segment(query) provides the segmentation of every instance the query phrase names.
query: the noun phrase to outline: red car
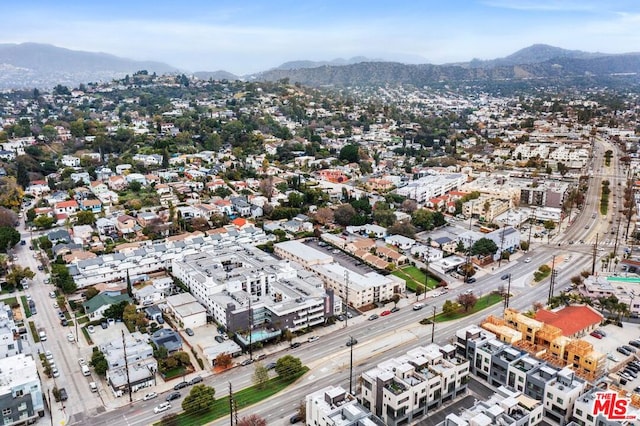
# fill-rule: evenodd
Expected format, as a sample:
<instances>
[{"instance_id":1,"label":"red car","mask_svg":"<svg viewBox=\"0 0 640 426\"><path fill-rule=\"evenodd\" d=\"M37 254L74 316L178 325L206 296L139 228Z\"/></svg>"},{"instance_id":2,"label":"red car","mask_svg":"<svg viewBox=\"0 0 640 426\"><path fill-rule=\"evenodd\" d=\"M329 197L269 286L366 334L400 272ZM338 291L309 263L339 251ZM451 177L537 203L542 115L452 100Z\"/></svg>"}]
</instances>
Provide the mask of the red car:
<instances>
[{"instance_id":1,"label":"red car","mask_svg":"<svg viewBox=\"0 0 640 426\"><path fill-rule=\"evenodd\" d=\"M602 339L603 336L600 334L594 331L595 332L591 332L590 335L598 339Z\"/></svg>"},{"instance_id":2,"label":"red car","mask_svg":"<svg viewBox=\"0 0 640 426\"><path fill-rule=\"evenodd\" d=\"M382 316L386 316L391 314L391 311L390 310L387 310L383 311L380 315Z\"/></svg>"}]
</instances>

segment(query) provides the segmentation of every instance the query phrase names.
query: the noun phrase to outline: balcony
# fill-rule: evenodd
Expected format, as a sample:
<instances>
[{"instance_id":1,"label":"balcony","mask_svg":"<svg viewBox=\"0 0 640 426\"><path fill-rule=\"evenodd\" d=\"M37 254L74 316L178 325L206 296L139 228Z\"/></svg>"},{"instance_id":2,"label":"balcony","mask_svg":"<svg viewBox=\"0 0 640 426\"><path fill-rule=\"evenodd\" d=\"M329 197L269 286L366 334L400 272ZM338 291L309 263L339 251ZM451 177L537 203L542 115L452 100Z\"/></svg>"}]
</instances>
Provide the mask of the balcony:
<instances>
[{"instance_id":1,"label":"balcony","mask_svg":"<svg viewBox=\"0 0 640 426\"><path fill-rule=\"evenodd\" d=\"M404 392L408 390L404 385L400 383L395 381L391 381L383 387L388 390L395 395L399 395Z\"/></svg>"}]
</instances>

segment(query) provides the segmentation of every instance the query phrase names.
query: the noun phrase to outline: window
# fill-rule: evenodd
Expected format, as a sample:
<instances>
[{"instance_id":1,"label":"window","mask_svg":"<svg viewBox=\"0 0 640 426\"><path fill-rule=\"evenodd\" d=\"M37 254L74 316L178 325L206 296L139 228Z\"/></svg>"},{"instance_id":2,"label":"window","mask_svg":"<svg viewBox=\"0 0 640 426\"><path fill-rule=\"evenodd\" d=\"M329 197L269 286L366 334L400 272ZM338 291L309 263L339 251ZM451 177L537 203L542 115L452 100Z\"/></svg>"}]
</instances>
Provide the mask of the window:
<instances>
[{"instance_id":1,"label":"window","mask_svg":"<svg viewBox=\"0 0 640 426\"><path fill-rule=\"evenodd\" d=\"M582 410L578 409L576 409L576 415L581 416L582 416L583 412L582 414Z\"/></svg>"},{"instance_id":2,"label":"window","mask_svg":"<svg viewBox=\"0 0 640 426\"><path fill-rule=\"evenodd\" d=\"M589 414L587 416L587 420L590 422L594 421L593 420L593 416Z\"/></svg>"},{"instance_id":3,"label":"window","mask_svg":"<svg viewBox=\"0 0 640 426\"><path fill-rule=\"evenodd\" d=\"M553 397L552 393L548 392L547 394L547 398L548 398L552 399Z\"/></svg>"},{"instance_id":4,"label":"window","mask_svg":"<svg viewBox=\"0 0 640 426\"><path fill-rule=\"evenodd\" d=\"M557 398L557 402L560 404L563 404L563 399L559 398Z\"/></svg>"}]
</instances>

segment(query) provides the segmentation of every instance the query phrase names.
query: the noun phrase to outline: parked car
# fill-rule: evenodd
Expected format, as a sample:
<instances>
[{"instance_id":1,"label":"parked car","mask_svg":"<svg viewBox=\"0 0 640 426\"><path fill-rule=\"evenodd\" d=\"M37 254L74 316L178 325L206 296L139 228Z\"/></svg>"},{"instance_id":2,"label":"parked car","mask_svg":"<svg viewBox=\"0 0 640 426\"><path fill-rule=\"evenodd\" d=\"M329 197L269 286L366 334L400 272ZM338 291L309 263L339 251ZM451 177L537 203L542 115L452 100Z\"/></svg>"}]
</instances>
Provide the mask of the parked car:
<instances>
[{"instance_id":1,"label":"parked car","mask_svg":"<svg viewBox=\"0 0 640 426\"><path fill-rule=\"evenodd\" d=\"M290 348L295 349L293 348L297 348L301 346L301 343L299 342L293 342L295 343L291 343Z\"/></svg>"},{"instance_id":2,"label":"parked car","mask_svg":"<svg viewBox=\"0 0 640 426\"><path fill-rule=\"evenodd\" d=\"M638 350L632 346L626 345L622 345L623 348L627 350L627 351L631 353L634 353Z\"/></svg>"},{"instance_id":3,"label":"parked car","mask_svg":"<svg viewBox=\"0 0 640 426\"><path fill-rule=\"evenodd\" d=\"M174 393L170 393L166 398L166 401L171 401L180 398L181 396L180 392L172 392Z\"/></svg>"},{"instance_id":4,"label":"parked car","mask_svg":"<svg viewBox=\"0 0 640 426\"><path fill-rule=\"evenodd\" d=\"M265 367L268 371L269 370L275 369L276 365L276 362L271 362L267 364L266 363Z\"/></svg>"},{"instance_id":5,"label":"parked car","mask_svg":"<svg viewBox=\"0 0 640 426\"><path fill-rule=\"evenodd\" d=\"M49 292L49 297L55 299L56 297L56 293L54 291L50 291L52 292Z\"/></svg>"},{"instance_id":6,"label":"parked car","mask_svg":"<svg viewBox=\"0 0 640 426\"><path fill-rule=\"evenodd\" d=\"M171 404L168 402L164 402L154 408L154 413L157 414L165 411L171 408Z\"/></svg>"},{"instance_id":7,"label":"parked car","mask_svg":"<svg viewBox=\"0 0 640 426\"><path fill-rule=\"evenodd\" d=\"M465 283L471 284L476 282L476 278L472 277L470 277L465 280Z\"/></svg>"},{"instance_id":8,"label":"parked car","mask_svg":"<svg viewBox=\"0 0 640 426\"><path fill-rule=\"evenodd\" d=\"M75 335L74 337L73 333L69 333L68 335L67 333L67 340L70 342L75 342Z\"/></svg>"},{"instance_id":9,"label":"parked car","mask_svg":"<svg viewBox=\"0 0 640 426\"><path fill-rule=\"evenodd\" d=\"M369 322L370 321L372 321L379 318L377 314L373 314L368 317Z\"/></svg>"},{"instance_id":10,"label":"parked car","mask_svg":"<svg viewBox=\"0 0 640 426\"><path fill-rule=\"evenodd\" d=\"M392 313L398 312L400 309L400 308L396 306L396 307L393 308L389 311Z\"/></svg>"},{"instance_id":11,"label":"parked car","mask_svg":"<svg viewBox=\"0 0 640 426\"><path fill-rule=\"evenodd\" d=\"M188 336L194 336L194 333L192 329L188 328L187 329L186 327L185 332Z\"/></svg>"},{"instance_id":12,"label":"parked car","mask_svg":"<svg viewBox=\"0 0 640 426\"><path fill-rule=\"evenodd\" d=\"M626 356L630 355L630 352L625 349L626 348L621 347L617 347L616 350L618 352Z\"/></svg>"},{"instance_id":13,"label":"parked car","mask_svg":"<svg viewBox=\"0 0 640 426\"><path fill-rule=\"evenodd\" d=\"M295 424L301 421L301 416L297 413L292 416L291 415L290 420L289 418L290 424Z\"/></svg>"},{"instance_id":14,"label":"parked car","mask_svg":"<svg viewBox=\"0 0 640 426\"><path fill-rule=\"evenodd\" d=\"M594 337L598 339L602 339L603 336L596 331L594 331L590 333L590 336Z\"/></svg>"},{"instance_id":15,"label":"parked car","mask_svg":"<svg viewBox=\"0 0 640 426\"><path fill-rule=\"evenodd\" d=\"M95 327L93 325L89 325L88 327L87 325L87 331L90 333L94 333L95 331Z\"/></svg>"},{"instance_id":16,"label":"parked car","mask_svg":"<svg viewBox=\"0 0 640 426\"><path fill-rule=\"evenodd\" d=\"M506 280L510 278L510 274L505 274L501 276L501 280Z\"/></svg>"},{"instance_id":17,"label":"parked car","mask_svg":"<svg viewBox=\"0 0 640 426\"><path fill-rule=\"evenodd\" d=\"M179 390L184 388L188 386L189 384L188 382L184 381L183 381L176 384L173 389L175 390Z\"/></svg>"},{"instance_id":18,"label":"parked car","mask_svg":"<svg viewBox=\"0 0 640 426\"><path fill-rule=\"evenodd\" d=\"M358 343L358 341L354 338L353 337L351 338L347 341L346 346L352 346Z\"/></svg>"},{"instance_id":19,"label":"parked car","mask_svg":"<svg viewBox=\"0 0 640 426\"><path fill-rule=\"evenodd\" d=\"M196 376L189 381L189 385L195 385L195 384L203 382L203 378L200 376Z\"/></svg>"},{"instance_id":20,"label":"parked car","mask_svg":"<svg viewBox=\"0 0 640 426\"><path fill-rule=\"evenodd\" d=\"M224 340L221 336L217 335L213 338L219 343L225 342L224 341Z\"/></svg>"},{"instance_id":21,"label":"parked car","mask_svg":"<svg viewBox=\"0 0 640 426\"><path fill-rule=\"evenodd\" d=\"M386 316L391 314L391 311L390 310L386 310L384 311L379 315L382 316Z\"/></svg>"},{"instance_id":22,"label":"parked car","mask_svg":"<svg viewBox=\"0 0 640 426\"><path fill-rule=\"evenodd\" d=\"M68 321L67 320L63 318L64 319L61 319L60 323L62 324L60 325L66 327L68 325Z\"/></svg>"},{"instance_id":23,"label":"parked car","mask_svg":"<svg viewBox=\"0 0 640 426\"><path fill-rule=\"evenodd\" d=\"M530 263L532 259L529 257L524 259L524 263Z\"/></svg>"},{"instance_id":24,"label":"parked car","mask_svg":"<svg viewBox=\"0 0 640 426\"><path fill-rule=\"evenodd\" d=\"M240 365L242 366L246 366L251 364L255 361L252 359L244 359L246 360L242 361ZM293 348L293 345L292 346Z\"/></svg>"},{"instance_id":25,"label":"parked car","mask_svg":"<svg viewBox=\"0 0 640 426\"><path fill-rule=\"evenodd\" d=\"M151 392L144 395L143 400L145 401L153 399L157 397L159 395L155 392Z\"/></svg>"},{"instance_id":26,"label":"parked car","mask_svg":"<svg viewBox=\"0 0 640 426\"><path fill-rule=\"evenodd\" d=\"M52 355L51 351L47 350L46 352L45 350L45 358L49 361L51 361L53 359L53 355Z\"/></svg>"},{"instance_id":27,"label":"parked car","mask_svg":"<svg viewBox=\"0 0 640 426\"><path fill-rule=\"evenodd\" d=\"M59 388L59 392L60 398L61 401L65 401L68 399L68 395L66 389L64 388Z\"/></svg>"},{"instance_id":28,"label":"parked car","mask_svg":"<svg viewBox=\"0 0 640 426\"><path fill-rule=\"evenodd\" d=\"M640 340L632 340L628 342L628 344L636 348L640 348Z\"/></svg>"}]
</instances>

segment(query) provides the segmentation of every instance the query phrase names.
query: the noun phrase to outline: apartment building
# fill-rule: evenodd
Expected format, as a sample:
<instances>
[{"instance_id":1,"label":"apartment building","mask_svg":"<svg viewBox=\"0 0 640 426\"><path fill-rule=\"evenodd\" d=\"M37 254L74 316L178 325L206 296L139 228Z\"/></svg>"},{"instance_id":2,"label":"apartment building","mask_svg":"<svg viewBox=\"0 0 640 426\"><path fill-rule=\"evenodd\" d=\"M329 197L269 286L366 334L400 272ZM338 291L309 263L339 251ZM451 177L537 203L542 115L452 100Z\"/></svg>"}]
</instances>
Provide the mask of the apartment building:
<instances>
[{"instance_id":1,"label":"apartment building","mask_svg":"<svg viewBox=\"0 0 640 426\"><path fill-rule=\"evenodd\" d=\"M352 269L346 268L338 263L334 262L332 257L324 252L305 245L299 241L288 241L274 245L274 253L282 258L298 262L306 269L316 274L323 282L326 288L334 290L336 296L341 298L344 304L358 308L362 306L388 300L396 293L404 293L406 289L406 281L392 275L384 276L375 272L370 272L362 274Z\"/></svg>"},{"instance_id":2,"label":"apartment building","mask_svg":"<svg viewBox=\"0 0 640 426\"><path fill-rule=\"evenodd\" d=\"M525 395L521 392L511 390L503 386L497 389L495 393L485 401L477 400L472 407L464 409L458 414L454 413L449 413L442 422L438 423L437 426L458 426L481 425L522 426L533 426L542 423L543 419L543 413L542 404L538 401Z\"/></svg>"},{"instance_id":3,"label":"apartment building","mask_svg":"<svg viewBox=\"0 0 640 426\"><path fill-rule=\"evenodd\" d=\"M20 354L0 359L0 408L2 415L0 419L0 425L9 425L35 423L39 417L44 417L45 411L42 388L35 361L31 355Z\"/></svg>"},{"instance_id":4,"label":"apartment building","mask_svg":"<svg viewBox=\"0 0 640 426\"><path fill-rule=\"evenodd\" d=\"M100 351L104 354L108 364L108 368L106 376L106 380L109 385L114 396L119 397L128 392L129 384L134 392L147 387L154 386L156 383L155 374L158 369L157 361L153 356L153 347L148 343L149 337L138 332L134 332L125 337L124 342L120 338L99 347ZM125 347L126 349L126 362L125 359ZM128 378L127 375L127 366L128 368Z\"/></svg>"},{"instance_id":5,"label":"apartment building","mask_svg":"<svg viewBox=\"0 0 640 426\"><path fill-rule=\"evenodd\" d=\"M395 193L414 200L420 204L426 203L430 198L442 196L450 191L457 189L467 181L467 176L463 174L454 173L456 174L438 174L425 176L410 182L406 185L396 189Z\"/></svg>"},{"instance_id":6,"label":"apartment building","mask_svg":"<svg viewBox=\"0 0 640 426\"><path fill-rule=\"evenodd\" d=\"M456 354L456 348L452 345L439 346L435 344L414 348L402 356L381 363L362 374L362 405L383 421L388 426L410 423L426 415L466 392L469 369L469 361Z\"/></svg>"},{"instance_id":7,"label":"apartment building","mask_svg":"<svg viewBox=\"0 0 640 426\"><path fill-rule=\"evenodd\" d=\"M467 218L473 217L480 218L488 222L493 222L500 215L506 212L510 209L512 204L510 199L498 198L489 195L483 194L479 198L465 202L462 206L462 214Z\"/></svg>"},{"instance_id":8,"label":"apartment building","mask_svg":"<svg viewBox=\"0 0 640 426\"><path fill-rule=\"evenodd\" d=\"M358 403L355 397L339 386L329 386L307 395L305 399L306 411L306 424L317 426L385 426L380 420L373 416L371 412Z\"/></svg>"},{"instance_id":9,"label":"apartment building","mask_svg":"<svg viewBox=\"0 0 640 426\"><path fill-rule=\"evenodd\" d=\"M187 285L194 296L217 322L233 332L252 329L265 329L250 338L253 343L273 337L285 329L295 331L321 324L341 310L334 308L334 292L330 289L325 289L322 281L315 274L288 260L280 260L251 246L232 246L188 255L172 261L172 269L173 275ZM246 336L247 346L250 336ZM244 336L239 336L241 342Z\"/></svg>"}]
</instances>

